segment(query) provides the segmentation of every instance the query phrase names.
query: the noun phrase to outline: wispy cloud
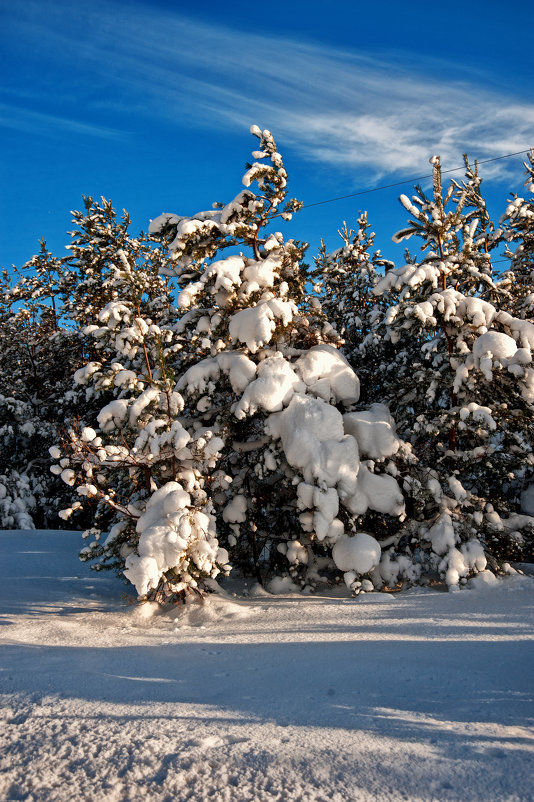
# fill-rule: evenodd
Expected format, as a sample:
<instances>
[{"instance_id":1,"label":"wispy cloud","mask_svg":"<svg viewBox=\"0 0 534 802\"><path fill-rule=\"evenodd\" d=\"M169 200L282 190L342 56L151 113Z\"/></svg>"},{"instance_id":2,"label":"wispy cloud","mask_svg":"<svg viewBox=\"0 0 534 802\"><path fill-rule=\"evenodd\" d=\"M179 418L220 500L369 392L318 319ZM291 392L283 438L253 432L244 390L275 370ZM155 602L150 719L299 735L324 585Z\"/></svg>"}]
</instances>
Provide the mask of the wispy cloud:
<instances>
[{"instance_id":1,"label":"wispy cloud","mask_svg":"<svg viewBox=\"0 0 534 802\"><path fill-rule=\"evenodd\" d=\"M0 127L28 133L33 133L37 136L48 133L79 134L92 137L98 137L106 139L120 139L125 136L124 132L103 126L89 124L59 115L49 114L20 107L10 104L0 103Z\"/></svg>"},{"instance_id":2,"label":"wispy cloud","mask_svg":"<svg viewBox=\"0 0 534 802\"><path fill-rule=\"evenodd\" d=\"M534 102L483 88L479 74L470 81L456 79L453 65L446 74L442 65L406 66L400 57L374 57L352 51L342 51L316 44L199 23L171 11L130 4L126 15L122 5L120 35L113 21L119 10L109 2L70 22L86 33L82 43L58 15L58 24L46 17L46 35L53 45L89 67L111 92L114 110L122 103L126 116L132 109L148 117L187 124L229 128L248 126L252 121L265 126L300 149L311 160L343 169L365 169L374 176L419 170L431 154L440 153L445 163L458 164L464 151L480 160L534 145ZM38 26L29 14L26 24ZM35 27L34 36L43 36L43 31ZM499 162L494 170L505 168Z\"/></svg>"}]
</instances>

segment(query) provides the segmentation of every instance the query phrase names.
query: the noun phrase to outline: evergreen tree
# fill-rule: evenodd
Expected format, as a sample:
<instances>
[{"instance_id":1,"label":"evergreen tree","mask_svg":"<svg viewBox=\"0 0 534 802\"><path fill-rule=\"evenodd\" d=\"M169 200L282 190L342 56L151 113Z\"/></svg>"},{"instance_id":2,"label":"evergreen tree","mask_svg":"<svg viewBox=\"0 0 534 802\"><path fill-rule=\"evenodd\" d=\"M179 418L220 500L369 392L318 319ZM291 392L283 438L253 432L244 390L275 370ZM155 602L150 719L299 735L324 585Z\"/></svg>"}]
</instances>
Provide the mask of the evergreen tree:
<instances>
[{"instance_id":1,"label":"evergreen tree","mask_svg":"<svg viewBox=\"0 0 534 802\"><path fill-rule=\"evenodd\" d=\"M110 200L103 197L99 202L88 196L83 198L85 210L72 212L75 228L69 232L71 241L67 248L70 254L65 260L66 268L63 272L60 286L63 297L62 315L82 333L86 326L98 324L99 312L111 301L116 300L124 289L143 310L148 303L150 313L159 305L158 314L170 306L170 289L167 282L159 275L167 257L167 251L160 243L156 244L152 237L141 232L137 237L130 234L131 221L128 214L124 209L120 219Z\"/></svg>"},{"instance_id":2,"label":"evergreen tree","mask_svg":"<svg viewBox=\"0 0 534 802\"><path fill-rule=\"evenodd\" d=\"M384 259L378 249L371 253L374 245L375 234L370 229L367 212L359 213L357 230L348 229L346 221L338 232L344 246L328 254L323 241L312 276L316 282L315 288L320 297L321 309L327 320L332 323L343 339L343 351L357 372L361 382L363 401L377 401L380 397L380 377L385 359L390 357L391 345L385 347L375 324L386 313L382 300L373 296L373 290L380 279L382 271L394 268L393 263Z\"/></svg>"},{"instance_id":3,"label":"evergreen tree","mask_svg":"<svg viewBox=\"0 0 534 802\"><path fill-rule=\"evenodd\" d=\"M304 299L307 274L302 262L304 246L291 240L285 243L280 232L263 231L279 217L288 219L301 204L286 200L286 170L271 134L254 126L251 131L261 142L243 179L246 188L230 203L188 218L166 213L151 223L151 231L167 238L175 262L173 272L179 288L177 303L184 313L173 329L179 337L174 367L185 403L182 420L191 433L210 433L225 442L215 469L204 478L217 511L217 532L230 553L231 562L263 581L266 575L283 572L301 586L312 587L339 567L330 555L334 545L350 586L361 587L359 573L367 574L380 560L380 547L374 537L363 533L357 542L344 532L354 533L358 517L377 504L383 514L400 515L403 510L402 496L393 476L380 473L379 462L399 449L389 416L374 409L368 422L369 429L389 432L389 442L381 449L371 436L374 463L361 464L357 436L361 438L362 420L358 413L350 413L345 421L339 409L349 409L359 398L358 378L333 343L339 340L331 325L319 313L298 311ZM368 562L353 563L367 537L373 553ZM215 258L230 246L233 252L225 258ZM249 188L254 181L259 188L256 194Z\"/></svg>"},{"instance_id":4,"label":"evergreen tree","mask_svg":"<svg viewBox=\"0 0 534 802\"><path fill-rule=\"evenodd\" d=\"M59 324L59 285L62 268L61 260L55 259L42 240L40 252L14 274L17 280L15 284L5 271L3 281L3 300L1 314L0 351L0 470L9 485L9 477L13 471L10 495L14 504L25 510L24 525L50 526L54 524L62 493L61 483L53 482L49 472L48 447L55 441L57 421L65 413L64 392L70 381L69 363L64 357L67 345ZM8 515L1 526L14 525ZM21 495L13 495L18 487Z\"/></svg>"},{"instance_id":5,"label":"evergreen tree","mask_svg":"<svg viewBox=\"0 0 534 802\"><path fill-rule=\"evenodd\" d=\"M0 437L2 441L0 472L5 478L6 500L19 486L32 489L28 496L34 523L38 526L58 526L58 511L67 504L66 487L51 474L48 450L71 424L95 416L101 405L92 389L73 383L73 374L89 360L98 360L98 343L91 335L90 321L95 321L109 300L125 295L139 310L147 311L159 320L169 317L171 307L169 281L159 276L159 269L166 256L165 249L143 234L136 238L129 236L129 216L124 212L120 222L110 202L103 198L101 204L84 197L84 212L72 212L77 227L71 234L70 256L59 259L53 256L42 240L40 252L15 273L15 284L4 273L0 365ZM12 517L6 514L3 526L13 525ZM23 497L17 497L19 506L26 508ZM77 517L77 523L86 523L87 519ZM10 471L15 471L14 480L9 480Z\"/></svg>"},{"instance_id":6,"label":"evergreen tree","mask_svg":"<svg viewBox=\"0 0 534 802\"><path fill-rule=\"evenodd\" d=\"M184 597L225 568L227 556L215 539L212 507L204 492L201 469L213 462L220 443L216 438L190 436L178 418L184 401L174 387L174 376L165 356L175 337L165 323L171 308L166 302L163 282L151 269L151 263L130 261L122 248L111 258L108 278L103 282L102 295L111 299L84 332L93 338L97 360L89 360L73 377L101 407L94 423L98 425L98 432L90 425L71 426L61 449L54 445L50 455L59 461L51 470L76 490L77 498L60 514L66 520L88 503L96 507L93 526L83 534L91 540L80 556L85 560L95 560L95 569L114 568L123 571L138 588L140 594L161 601ZM103 543L101 533L109 530Z\"/></svg>"},{"instance_id":7,"label":"evergreen tree","mask_svg":"<svg viewBox=\"0 0 534 802\"><path fill-rule=\"evenodd\" d=\"M302 261L305 246L264 230L278 215L288 219L300 204L286 200L286 172L270 132L252 128L261 145L244 177L245 190L229 203L187 219L166 213L152 223L150 232L168 242L173 259L158 269L177 283L179 314L174 318L171 306L160 322L150 315L150 303L140 306L139 286L147 293L146 265L141 258L135 267L120 249L112 259L117 266L102 285L107 301L83 332L94 339L93 357L75 375L76 382L87 386L89 398L107 402L93 419L71 428L63 448L53 447L54 473L76 489L77 498L62 514L66 520L89 500L97 504L96 525L85 533L92 541L82 556L96 561L96 568L113 567L123 570L142 596L162 601L185 597L191 590L209 586L210 579L229 568L227 551L218 545L222 538L235 564L263 579L268 572L281 572L309 588L328 578L318 572L344 571L346 582L358 592L380 560L380 544L371 534L355 531L357 519L371 509L393 517L403 514L403 497L393 476L384 472L385 459L400 449L389 414L383 409L341 414L358 400L359 380L344 358L327 340L336 338L331 326L319 316L301 314L298 307L304 296L307 273ZM233 249L226 258L215 258L227 248ZM256 181L259 194L248 188Z\"/></svg>"},{"instance_id":8,"label":"evergreen tree","mask_svg":"<svg viewBox=\"0 0 534 802\"><path fill-rule=\"evenodd\" d=\"M533 530L534 326L528 319L532 306L532 201L514 196L496 232L487 211L476 164L443 191L439 158L433 158L433 191L400 198L412 219L394 239L419 237L423 255L396 269L376 252L366 213L359 215L357 231L341 228L342 247L328 255L324 244L311 274L303 261L307 244L285 239L275 228L278 218L289 220L302 204L287 197L287 173L271 133L252 126L251 133L260 141L236 199L190 217L165 214L153 221L148 235L131 236L126 212L119 218L109 201L84 198L84 211L74 212L69 256L57 260L45 246L16 276L15 284L3 273L0 314L0 527L51 525L58 507L65 525L90 524L81 558L125 573L141 597L170 602L212 587L212 579L234 566L276 587L313 588L341 577L357 593L406 581L425 583L441 576L452 587L486 566L531 555ZM504 238L513 268L497 282L492 275L491 252ZM534 155L530 153L526 184L534 190ZM312 277L316 293L306 294Z\"/></svg>"},{"instance_id":9,"label":"evergreen tree","mask_svg":"<svg viewBox=\"0 0 534 802\"><path fill-rule=\"evenodd\" d=\"M531 194L531 198L525 199L514 194L508 205L505 213L500 221L506 246L506 254L511 261L510 270L504 273L499 283L499 287L508 293L507 311L517 317L524 319L530 318L534 310L534 196L534 150L530 150L528 157L529 161L524 163L526 174L525 185Z\"/></svg>"},{"instance_id":10,"label":"evergreen tree","mask_svg":"<svg viewBox=\"0 0 534 802\"><path fill-rule=\"evenodd\" d=\"M411 442L420 467L409 483L417 513L409 531L420 552L419 558L455 584L482 563L480 542L489 557L514 558L529 552L532 521L518 514L521 489L532 470L533 394L531 359L534 328L479 297L490 290L496 299L500 296L487 263L487 225L480 213L478 181L473 192L474 174L469 172L463 184L453 182L443 197L439 158L433 158L433 194L430 199L418 188L412 199L401 195L401 202L412 216L408 227L395 236L397 241L416 235L422 239L423 260L388 272L373 292L385 295L388 308L384 321L388 338L398 346L397 358L388 368L388 393L402 435Z\"/></svg>"}]
</instances>

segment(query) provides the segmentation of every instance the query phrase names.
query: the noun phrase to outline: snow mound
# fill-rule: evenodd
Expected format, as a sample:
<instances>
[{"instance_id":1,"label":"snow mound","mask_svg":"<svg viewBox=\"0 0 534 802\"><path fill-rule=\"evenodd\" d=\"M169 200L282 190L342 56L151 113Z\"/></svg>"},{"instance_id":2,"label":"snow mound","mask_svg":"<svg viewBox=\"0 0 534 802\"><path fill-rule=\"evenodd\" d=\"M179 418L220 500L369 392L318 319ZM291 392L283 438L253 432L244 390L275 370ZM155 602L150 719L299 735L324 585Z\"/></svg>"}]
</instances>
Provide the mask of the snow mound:
<instances>
[{"instance_id":1,"label":"snow mound","mask_svg":"<svg viewBox=\"0 0 534 802\"><path fill-rule=\"evenodd\" d=\"M297 307L293 302L276 299L272 299L259 302L256 306L243 309L237 312L230 318L229 331L231 339L245 344L253 355L262 347L270 342L272 338L278 323L284 326L289 324L297 312Z\"/></svg>"},{"instance_id":2,"label":"snow mound","mask_svg":"<svg viewBox=\"0 0 534 802\"><path fill-rule=\"evenodd\" d=\"M271 594L275 595L300 594L300 590L299 586L295 584L289 576L282 577L278 576L273 578L266 588Z\"/></svg>"},{"instance_id":3,"label":"snow mound","mask_svg":"<svg viewBox=\"0 0 534 802\"><path fill-rule=\"evenodd\" d=\"M174 624L175 630L185 630L189 628L201 628L224 623L243 621L255 616L260 612L259 608L254 608L244 601L235 599L220 591L181 606L175 606L170 614Z\"/></svg>"},{"instance_id":4,"label":"snow mound","mask_svg":"<svg viewBox=\"0 0 534 802\"><path fill-rule=\"evenodd\" d=\"M353 513L358 515L363 514L369 509L394 516L399 516L404 513L405 505L402 492L395 478L387 474L377 474L370 471L366 465L362 464L359 469L355 492L344 499L345 506Z\"/></svg>"},{"instance_id":5,"label":"snow mound","mask_svg":"<svg viewBox=\"0 0 534 802\"><path fill-rule=\"evenodd\" d=\"M468 581L468 587L472 589L480 590L495 587L493 586L499 585L500 581L490 570L483 570Z\"/></svg>"},{"instance_id":6,"label":"snow mound","mask_svg":"<svg viewBox=\"0 0 534 802\"><path fill-rule=\"evenodd\" d=\"M369 534L363 532L359 532L353 537L343 535L335 544L333 548L332 554L335 564L341 571L346 572L353 571L360 575L366 574L379 564L381 553L381 547L377 540Z\"/></svg>"}]
</instances>

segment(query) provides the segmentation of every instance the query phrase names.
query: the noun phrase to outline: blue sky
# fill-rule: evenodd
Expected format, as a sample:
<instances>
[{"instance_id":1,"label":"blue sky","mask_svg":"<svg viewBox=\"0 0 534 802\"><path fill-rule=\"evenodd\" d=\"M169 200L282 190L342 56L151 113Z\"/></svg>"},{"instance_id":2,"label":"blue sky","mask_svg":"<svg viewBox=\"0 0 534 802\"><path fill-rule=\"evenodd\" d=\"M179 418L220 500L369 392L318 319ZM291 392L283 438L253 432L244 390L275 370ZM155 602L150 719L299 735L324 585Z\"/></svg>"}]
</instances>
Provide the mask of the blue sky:
<instances>
[{"instance_id":1,"label":"blue sky","mask_svg":"<svg viewBox=\"0 0 534 802\"><path fill-rule=\"evenodd\" d=\"M188 215L232 198L240 191L244 165L257 141L247 132L252 122L272 130L290 175L290 193L309 203L429 173L428 157L439 152L445 169L462 165L462 152L482 160L534 146L534 106L530 0L471 2L338 2L204 2L198 5L182 2L47 0L0 0L0 38L5 69L0 95L1 265L21 264L36 251L39 236L59 255L66 243L71 209L82 207L81 194L104 195L131 213L134 231L148 226L149 219L165 211ZM410 185L303 210L286 229L286 235L310 241L312 256L321 236L335 248L336 231L344 219L353 222L359 209L368 209L379 247L390 257L403 252L391 244L391 235L405 223L406 215L396 197ZM522 156L481 167L491 211L498 217L511 190L520 191L523 178Z\"/></svg>"}]
</instances>

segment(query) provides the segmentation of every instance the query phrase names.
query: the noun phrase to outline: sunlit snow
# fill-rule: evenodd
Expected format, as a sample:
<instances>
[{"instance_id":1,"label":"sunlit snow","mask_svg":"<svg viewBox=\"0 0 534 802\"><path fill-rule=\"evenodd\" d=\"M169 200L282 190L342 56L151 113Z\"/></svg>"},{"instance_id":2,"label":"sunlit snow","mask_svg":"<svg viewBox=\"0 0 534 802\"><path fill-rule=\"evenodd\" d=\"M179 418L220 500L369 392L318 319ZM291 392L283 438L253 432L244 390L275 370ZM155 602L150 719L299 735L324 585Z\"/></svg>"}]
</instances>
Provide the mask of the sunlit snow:
<instances>
[{"instance_id":1,"label":"sunlit snow","mask_svg":"<svg viewBox=\"0 0 534 802\"><path fill-rule=\"evenodd\" d=\"M1 568L0 599L0 694L3 726L0 730L0 796L5 799L50 800L185 800L367 802L401 800L528 800L532 798L531 764L534 756L532 663L534 656L534 579L517 575L502 579L483 571L455 594L422 589L393 594L367 594L351 600L346 586L326 597L301 597L286 579L279 582L276 597L256 585L238 586L249 595L234 597L238 585L227 584L229 594L211 596L206 602L161 612L157 604L129 605L127 587L113 576L92 573L76 557L80 533L0 531Z\"/></svg>"}]
</instances>

